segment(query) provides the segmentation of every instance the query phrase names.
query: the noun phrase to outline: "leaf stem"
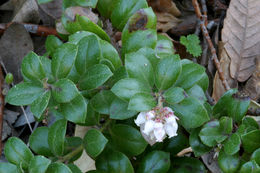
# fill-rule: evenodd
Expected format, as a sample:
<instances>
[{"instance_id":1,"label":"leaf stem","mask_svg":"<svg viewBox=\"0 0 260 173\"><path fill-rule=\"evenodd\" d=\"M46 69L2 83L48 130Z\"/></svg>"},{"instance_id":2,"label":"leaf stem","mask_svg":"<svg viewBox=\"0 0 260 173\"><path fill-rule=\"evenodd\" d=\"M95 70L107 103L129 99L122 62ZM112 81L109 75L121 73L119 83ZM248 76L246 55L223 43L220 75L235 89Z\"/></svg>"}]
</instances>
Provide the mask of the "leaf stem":
<instances>
[{"instance_id":1,"label":"leaf stem","mask_svg":"<svg viewBox=\"0 0 260 173\"><path fill-rule=\"evenodd\" d=\"M80 146L76 148L76 149L69 153L64 156L57 161L59 162L64 162L69 160L78 154L84 149L83 145L80 145Z\"/></svg>"},{"instance_id":2,"label":"leaf stem","mask_svg":"<svg viewBox=\"0 0 260 173\"><path fill-rule=\"evenodd\" d=\"M103 132L112 121L111 119L108 119L103 125L100 129L101 132Z\"/></svg>"}]
</instances>

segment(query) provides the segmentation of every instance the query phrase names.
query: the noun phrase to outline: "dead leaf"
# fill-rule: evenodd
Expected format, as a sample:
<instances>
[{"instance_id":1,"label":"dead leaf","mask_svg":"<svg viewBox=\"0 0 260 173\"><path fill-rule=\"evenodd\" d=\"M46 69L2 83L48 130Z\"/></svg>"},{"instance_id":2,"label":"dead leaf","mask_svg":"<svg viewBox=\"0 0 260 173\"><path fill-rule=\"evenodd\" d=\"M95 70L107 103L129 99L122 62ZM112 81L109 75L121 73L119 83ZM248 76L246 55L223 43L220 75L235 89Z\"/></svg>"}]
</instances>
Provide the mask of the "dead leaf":
<instances>
[{"instance_id":1,"label":"dead leaf","mask_svg":"<svg viewBox=\"0 0 260 173\"><path fill-rule=\"evenodd\" d=\"M35 0L12 0L12 2L14 6L13 18L12 21L15 22L33 23L39 23L40 19L38 11L38 6Z\"/></svg>"},{"instance_id":2,"label":"dead leaf","mask_svg":"<svg viewBox=\"0 0 260 173\"><path fill-rule=\"evenodd\" d=\"M178 8L177 8L175 3L171 0L148 0L149 5L156 11L160 12L164 12L172 14L174 16L180 16L181 14L181 13Z\"/></svg>"},{"instance_id":3,"label":"dead leaf","mask_svg":"<svg viewBox=\"0 0 260 173\"><path fill-rule=\"evenodd\" d=\"M256 69L253 73L252 77L248 80L244 89L244 90L250 97L252 99L256 101L258 101L260 98L260 59L258 58L257 57Z\"/></svg>"},{"instance_id":4,"label":"dead leaf","mask_svg":"<svg viewBox=\"0 0 260 173\"><path fill-rule=\"evenodd\" d=\"M211 152L205 154L201 156L202 159L204 163L210 171L210 172L215 173L222 173L222 172L218 165L217 159L214 159L215 152L211 151Z\"/></svg>"},{"instance_id":5,"label":"dead leaf","mask_svg":"<svg viewBox=\"0 0 260 173\"><path fill-rule=\"evenodd\" d=\"M259 16L260 12L260 0L231 0L229 8L227 11L227 15L224 21L224 26L222 32L222 40L225 44L225 48L227 53L231 59L230 70L230 74L233 79L243 82L247 80L252 74L255 69L255 64L257 56L260 55L260 20Z\"/></svg>"},{"instance_id":6,"label":"dead leaf","mask_svg":"<svg viewBox=\"0 0 260 173\"><path fill-rule=\"evenodd\" d=\"M229 85L233 88L237 87L237 82L235 82L235 80L231 78L229 69L230 65L230 59L226 51L223 46L224 46L222 42L219 42L219 54L221 58L220 61L220 65L222 69L224 76L226 79ZM216 72L213 84L213 94L212 96L215 101L218 101L220 98L226 91L220 79L219 78L219 74Z\"/></svg>"},{"instance_id":7,"label":"dead leaf","mask_svg":"<svg viewBox=\"0 0 260 173\"><path fill-rule=\"evenodd\" d=\"M91 21L97 24L98 20L99 20L98 16L94 13L92 12L91 8L78 7L78 6L76 7L70 7L66 9L65 13L66 17L67 17L72 21L76 20L75 19L76 14L83 16L84 16L88 17Z\"/></svg>"},{"instance_id":8,"label":"dead leaf","mask_svg":"<svg viewBox=\"0 0 260 173\"><path fill-rule=\"evenodd\" d=\"M182 21L171 14L169 13L162 13L156 12L157 20L157 30L159 31L166 32L172 28L177 26L177 25Z\"/></svg>"},{"instance_id":9,"label":"dead leaf","mask_svg":"<svg viewBox=\"0 0 260 173\"><path fill-rule=\"evenodd\" d=\"M14 78L14 83L18 83L22 80L22 76L20 70L21 64L23 57L29 53L31 51L33 51L33 44L31 38L29 34L26 30L23 25L15 23L11 25L10 25L1 38L0 43L0 56L3 63L4 64L7 71L13 74Z\"/></svg>"},{"instance_id":10,"label":"dead leaf","mask_svg":"<svg viewBox=\"0 0 260 173\"><path fill-rule=\"evenodd\" d=\"M74 162L75 165L79 167L82 172L87 172L91 170L96 170L95 163L95 161L91 158L89 157L85 151L86 150L84 150L80 158ZM88 130L92 128L93 127L83 126L76 125L75 133L75 137L76 136L83 138L84 138L85 135Z\"/></svg>"}]
</instances>

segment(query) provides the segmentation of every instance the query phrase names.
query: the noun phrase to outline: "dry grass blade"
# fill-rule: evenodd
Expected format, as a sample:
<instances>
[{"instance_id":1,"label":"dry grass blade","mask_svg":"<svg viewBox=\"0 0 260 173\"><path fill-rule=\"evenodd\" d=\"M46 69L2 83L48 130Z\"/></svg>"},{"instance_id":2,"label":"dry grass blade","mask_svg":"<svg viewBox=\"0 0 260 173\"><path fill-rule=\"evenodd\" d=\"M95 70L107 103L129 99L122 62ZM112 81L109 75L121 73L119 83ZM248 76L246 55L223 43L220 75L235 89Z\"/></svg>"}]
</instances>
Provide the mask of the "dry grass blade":
<instances>
[{"instance_id":1,"label":"dry grass blade","mask_svg":"<svg viewBox=\"0 0 260 173\"><path fill-rule=\"evenodd\" d=\"M225 44L225 48L228 54L231 59L230 70L230 74L233 79L243 82L247 80L252 74L256 66L255 65L256 59L260 53L260 20L259 16L260 12L260 0L232 0L228 9L226 18L224 22L224 27L222 31L222 40Z\"/></svg>"}]
</instances>

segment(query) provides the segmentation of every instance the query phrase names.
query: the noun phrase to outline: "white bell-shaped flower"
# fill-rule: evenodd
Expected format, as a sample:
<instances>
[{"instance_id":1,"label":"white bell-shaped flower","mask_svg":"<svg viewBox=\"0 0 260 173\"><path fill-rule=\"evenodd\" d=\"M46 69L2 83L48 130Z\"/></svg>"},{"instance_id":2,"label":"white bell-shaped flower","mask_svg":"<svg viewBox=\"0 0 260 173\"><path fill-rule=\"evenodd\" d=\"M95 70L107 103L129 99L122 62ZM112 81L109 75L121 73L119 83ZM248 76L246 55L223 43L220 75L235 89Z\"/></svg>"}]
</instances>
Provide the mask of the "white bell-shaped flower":
<instances>
[{"instance_id":1,"label":"white bell-shaped flower","mask_svg":"<svg viewBox=\"0 0 260 173\"><path fill-rule=\"evenodd\" d=\"M169 138L176 136L177 136L177 132L178 128L177 122L176 124L170 124L166 123L164 127L167 135L168 135Z\"/></svg>"},{"instance_id":2,"label":"white bell-shaped flower","mask_svg":"<svg viewBox=\"0 0 260 173\"><path fill-rule=\"evenodd\" d=\"M156 122L154 125L154 135L156 139L157 142L162 142L165 137L166 137L166 133L163 125L161 122Z\"/></svg>"},{"instance_id":3,"label":"white bell-shaped flower","mask_svg":"<svg viewBox=\"0 0 260 173\"><path fill-rule=\"evenodd\" d=\"M139 126L144 123L146 122L146 113L144 112L140 112L137 117L134 121L137 126Z\"/></svg>"},{"instance_id":4,"label":"white bell-shaped flower","mask_svg":"<svg viewBox=\"0 0 260 173\"><path fill-rule=\"evenodd\" d=\"M144 134L149 135L151 131L152 132L154 129L155 122L153 120L149 120L145 122L145 124L143 132Z\"/></svg>"},{"instance_id":5,"label":"white bell-shaped flower","mask_svg":"<svg viewBox=\"0 0 260 173\"><path fill-rule=\"evenodd\" d=\"M147 120L151 120L151 119L155 118L155 111L152 110L146 113L146 118Z\"/></svg>"}]
</instances>

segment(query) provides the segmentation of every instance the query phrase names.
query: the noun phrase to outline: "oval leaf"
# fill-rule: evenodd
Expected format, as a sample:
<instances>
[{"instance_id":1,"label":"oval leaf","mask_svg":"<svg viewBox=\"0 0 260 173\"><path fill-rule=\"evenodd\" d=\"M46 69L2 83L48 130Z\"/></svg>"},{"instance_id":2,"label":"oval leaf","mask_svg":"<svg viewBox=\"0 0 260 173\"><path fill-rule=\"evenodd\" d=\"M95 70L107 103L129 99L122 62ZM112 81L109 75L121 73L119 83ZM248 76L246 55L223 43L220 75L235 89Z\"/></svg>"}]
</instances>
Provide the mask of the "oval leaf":
<instances>
[{"instance_id":1,"label":"oval leaf","mask_svg":"<svg viewBox=\"0 0 260 173\"><path fill-rule=\"evenodd\" d=\"M37 117L39 120L41 116L44 112L47 107L51 96L51 92L50 91L46 91L34 101L30 107L31 111L35 117Z\"/></svg>"},{"instance_id":2,"label":"oval leaf","mask_svg":"<svg viewBox=\"0 0 260 173\"><path fill-rule=\"evenodd\" d=\"M65 164L61 163L54 163L50 164L46 172L47 173L72 173L72 172Z\"/></svg>"},{"instance_id":3,"label":"oval leaf","mask_svg":"<svg viewBox=\"0 0 260 173\"><path fill-rule=\"evenodd\" d=\"M250 131L250 132L245 134L241 136L243 147L246 152L251 153L257 149L260 148L260 130L252 130L254 131Z\"/></svg>"},{"instance_id":4,"label":"oval leaf","mask_svg":"<svg viewBox=\"0 0 260 173\"><path fill-rule=\"evenodd\" d=\"M234 133L235 134L232 134L224 144L224 150L226 154L231 155L232 155L238 152L240 148L240 144L241 144L240 138L238 134Z\"/></svg>"},{"instance_id":5,"label":"oval leaf","mask_svg":"<svg viewBox=\"0 0 260 173\"><path fill-rule=\"evenodd\" d=\"M126 119L130 118L137 114L137 112L135 111L128 110L128 103L118 98L115 98L110 107L110 114L109 114L111 119L123 120Z\"/></svg>"},{"instance_id":6,"label":"oval leaf","mask_svg":"<svg viewBox=\"0 0 260 173\"><path fill-rule=\"evenodd\" d=\"M224 173L235 173L239 167L240 166L240 162L239 155L238 153L234 155L228 155L224 153L226 152L222 151L219 154L218 158L218 162L219 166Z\"/></svg>"},{"instance_id":7,"label":"oval leaf","mask_svg":"<svg viewBox=\"0 0 260 173\"><path fill-rule=\"evenodd\" d=\"M29 173L45 173L48 167L51 162L52 161L42 156L36 156L31 160L29 168Z\"/></svg>"},{"instance_id":8,"label":"oval leaf","mask_svg":"<svg viewBox=\"0 0 260 173\"><path fill-rule=\"evenodd\" d=\"M10 163L2 162L0 164L0 172L3 173L19 173L19 170L18 170L16 165Z\"/></svg>"},{"instance_id":9,"label":"oval leaf","mask_svg":"<svg viewBox=\"0 0 260 173\"><path fill-rule=\"evenodd\" d=\"M148 111L155 107L156 106L156 102L154 97L150 94L146 93L140 93L136 94L130 99L128 107L129 110L141 112L144 111Z\"/></svg>"},{"instance_id":10,"label":"oval leaf","mask_svg":"<svg viewBox=\"0 0 260 173\"><path fill-rule=\"evenodd\" d=\"M166 91L165 92L163 95L163 96L165 99L167 103L171 104L175 104L181 102L186 96L187 98L187 95L185 91L181 88L177 87L172 87L170 88Z\"/></svg>"}]
</instances>

